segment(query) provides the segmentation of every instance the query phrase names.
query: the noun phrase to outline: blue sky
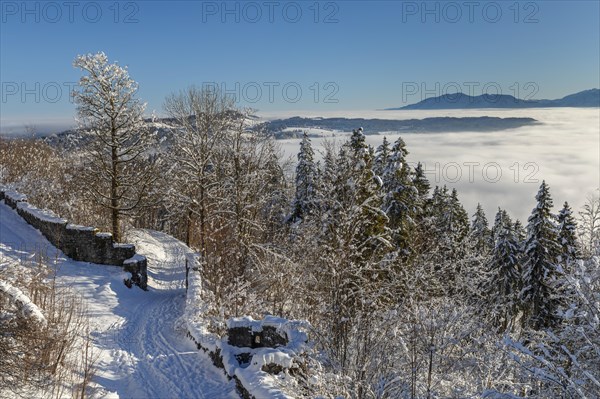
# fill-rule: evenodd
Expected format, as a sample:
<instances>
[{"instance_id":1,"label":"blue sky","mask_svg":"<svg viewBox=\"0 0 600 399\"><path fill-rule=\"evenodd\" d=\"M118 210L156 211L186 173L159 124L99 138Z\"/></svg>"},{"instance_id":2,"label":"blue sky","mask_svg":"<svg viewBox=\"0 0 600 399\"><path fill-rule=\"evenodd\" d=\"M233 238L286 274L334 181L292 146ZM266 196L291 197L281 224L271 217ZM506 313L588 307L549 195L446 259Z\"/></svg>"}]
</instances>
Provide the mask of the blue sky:
<instances>
[{"instance_id":1,"label":"blue sky","mask_svg":"<svg viewBox=\"0 0 600 399\"><path fill-rule=\"evenodd\" d=\"M214 82L238 96L240 106L251 106L262 111L374 109L401 105L448 92L473 90L473 95L496 91L528 98L556 98L579 91L600 86L600 1L443 1L439 2L383 1L280 1L232 2L209 1L65 2L28 2L3 0L0 33L1 120L4 127L17 123L39 124L43 118L73 119L76 107L69 101L68 90L81 74L70 65L77 54L105 51L111 60L128 66L132 77L140 83L139 96L160 115L165 96L188 86Z\"/></svg>"}]
</instances>

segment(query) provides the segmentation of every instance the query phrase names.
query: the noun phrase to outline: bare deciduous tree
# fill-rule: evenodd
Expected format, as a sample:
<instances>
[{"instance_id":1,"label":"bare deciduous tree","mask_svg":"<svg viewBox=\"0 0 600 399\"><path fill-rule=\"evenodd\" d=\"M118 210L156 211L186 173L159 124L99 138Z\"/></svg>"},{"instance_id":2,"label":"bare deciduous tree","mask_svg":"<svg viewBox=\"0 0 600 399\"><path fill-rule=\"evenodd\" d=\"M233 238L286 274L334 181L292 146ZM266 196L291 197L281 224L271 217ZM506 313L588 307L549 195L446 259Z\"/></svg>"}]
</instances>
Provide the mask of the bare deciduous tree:
<instances>
[{"instance_id":1,"label":"bare deciduous tree","mask_svg":"<svg viewBox=\"0 0 600 399\"><path fill-rule=\"evenodd\" d=\"M594 253L594 248L600 248L600 221L600 198L598 195L590 194L587 198L582 210L579 213L579 224L580 242L582 246L584 257L591 257ZM599 189L595 191L600 191Z\"/></svg>"},{"instance_id":2,"label":"bare deciduous tree","mask_svg":"<svg viewBox=\"0 0 600 399\"><path fill-rule=\"evenodd\" d=\"M169 161L175 171L172 175L171 201L179 207L174 211L185 213L186 223L186 244L191 245L192 221L197 217L199 221L199 240L201 253L206 256L206 239L210 205L218 201L215 196L217 183L215 177L216 167L227 132L233 128L238 114L235 110L233 101L217 89L191 87L177 94L170 95L165 101L164 108L169 115L174 118L178 128L173 138L173 149L169 153Z\"/></svg>"}]
</instances>

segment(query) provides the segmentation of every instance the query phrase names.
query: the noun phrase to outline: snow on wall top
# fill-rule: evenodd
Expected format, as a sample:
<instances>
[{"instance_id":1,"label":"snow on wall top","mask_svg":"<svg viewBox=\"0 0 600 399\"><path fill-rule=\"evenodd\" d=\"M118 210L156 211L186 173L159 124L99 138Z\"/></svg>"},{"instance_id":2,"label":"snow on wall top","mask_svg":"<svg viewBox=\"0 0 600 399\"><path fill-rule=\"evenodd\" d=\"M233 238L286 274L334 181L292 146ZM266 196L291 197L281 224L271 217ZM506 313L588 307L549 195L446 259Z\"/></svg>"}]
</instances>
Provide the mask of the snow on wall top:
<instances>
[{"instance_id":1,"label":"snow on wall top","mask_svg":"<svg viewBox=\"0 0 600 399\"><path fill-rule=\"evenodd\" d=\"M36 207L32 205L27 202L18 202L17 209L25 211L41 221L58 224L67 224L68 222L67 220L59 217L53 212L49 210L43 210Z\"/></svg>"},{"instance_id":2,"label":"snow on wall top","mask_svg":"<svg viewBox=\"0 0 600 399\"><path fill-rule=\"evenodd\" d=\"M131 264L141 262L147 259L146 258L146 257L142 255L136 253L134 256L124 261L123 262L124 266L126 264Z\"/></svg>"},{"instance_id":3,"label":"snow on wall top","mask_svg":"<svg viewBox=\"0 0 600 399\"><path fill-rule=\"evenodd\" d=\"M135 246L133 244L121 243L113 243L113 247L116 248L134 248ZM112 233L111 236L112 238ZM110 234L109 232L108 234Z\"/></svg>"},{"instance_id":4,"label":"snow on wall top","mask_svg":"<svg viewBox=\"0 0 600 399\"><path fill-rule=\"evenodd\" d=\"M50 210L40 209L28 203L26 196L13 191L7 191L0 185L0 198L4 199L6 204L13 208L28 223L39 230L49 241L66 255L76 260L102 264L122 266L125 258L131 257L126 263L132 276L131 281L146 291L147 285L147 264L145 257L135 257L135 246L131 244L122 244L114 243L110 233L96 233L97 229L93 227L80 226L75 224L69 224L68 220L60 217ZM69 230L67 239L62 235ZM94 239L90 240L92 234ZM110 243L110 248L106 246Z\"/></svg>"},{"instance_id":5,"label":"snow on wall top","mask_svg":"<svg viewBox=\"0 0 600 399\"><path fill-rule=\"evenodd\" d=\"M96 230L96 228L88 226L84 226L73 224L68 224L66 227L66 229L72 230L83 231L92 231Z\"/></svg>"},{"instance_id":6,"label":"snow on wall top","mask_svg":"<svg viewBox=\"0 0 600 399\"><path fill-rule=\"evenodd\" d=\"M253 332L258 332L263 331L264 327L274 327L280 334L284 333L288 341L287 348L296 351L301 351L306 343L308 342L308 335L304 330L309 328L309 324L307 321L297 320L289 320L275 316L269 315L261 320L256 320L249 316L227 319L227 328L248 328Z\"/></svg>"},{"instance_id":7,"label":"snow on wall top","mask_svg":"<svg viewBox=\"0 0 600 399\"><path fill-rule=\"evenodd\" d=\"M14 191L6 191L4 192L5 196L14 202L25 201L27 201L27 196Z\"/></svg>"}]
</instances>

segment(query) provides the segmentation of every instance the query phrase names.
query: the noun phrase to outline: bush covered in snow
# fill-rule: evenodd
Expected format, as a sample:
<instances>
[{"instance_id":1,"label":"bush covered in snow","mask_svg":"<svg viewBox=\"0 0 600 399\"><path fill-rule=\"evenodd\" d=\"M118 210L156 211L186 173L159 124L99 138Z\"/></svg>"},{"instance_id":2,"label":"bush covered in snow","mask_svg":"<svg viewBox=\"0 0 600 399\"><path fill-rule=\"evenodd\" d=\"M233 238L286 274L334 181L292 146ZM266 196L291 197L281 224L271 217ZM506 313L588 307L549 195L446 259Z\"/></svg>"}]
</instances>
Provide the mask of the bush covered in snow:
<instances>
[{"instance_id":1,"label":"bush covered in snow","mask_svg":"<svg viewBox=\"0 0 600 399\"><path fill-rule=\"evenodd\" d=\"M87 395L94 366L93 355L90 351L86 316L79 299L67 289L58 288L53 279L51 270L43 263L29 264L23 262L0 264L0 353L0 397L34 397L57 398Z\"/></svg>"}]
</instances>

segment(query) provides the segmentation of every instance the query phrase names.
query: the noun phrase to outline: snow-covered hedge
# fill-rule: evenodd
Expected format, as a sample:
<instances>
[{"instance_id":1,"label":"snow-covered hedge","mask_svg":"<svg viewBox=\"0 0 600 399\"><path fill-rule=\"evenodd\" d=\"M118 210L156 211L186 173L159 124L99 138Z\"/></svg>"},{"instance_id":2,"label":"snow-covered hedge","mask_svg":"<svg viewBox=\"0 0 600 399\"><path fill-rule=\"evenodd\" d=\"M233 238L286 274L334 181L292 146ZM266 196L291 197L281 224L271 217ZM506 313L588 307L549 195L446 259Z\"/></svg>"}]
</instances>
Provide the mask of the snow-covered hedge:
<instances>
[{"instance_id":1,"label":"snow-covered hedge","mask_svg":"<svg viewBox=\"0 0 600 399\"><path fill-rule=\"evenodd\" d=\"M235 379L240 393L244 398L293 398L286 391L285 386L297 384L291 374L304 368L303 354L308 350L308 322L284 319L272 316L268 316L261 320L255 320L250 317L233 318L226 321L227 335L220 337L208 331L207 327L212 322L207 315L208 306L203 299L211 294L204 291L199 270L194 268L189 271L186 304L184 320L189 335L199 348L207 352L216 366L223 368L228 377ZM187 264L196 264L197 259L189 259Z\"/></svg>"},{"instance_id":2,"label":"snow-covered hedge","mask_svg":"<svg viewBox=\"0 0 600 399\"><path fill-rule=\"evenodd\" d=\"M69 224L67 220L55 215L52 211L40 209L28 203L25 195L12 191L6 190L0 187L0 200L4 200L7 205L16 210L19 215L28 223L40 231L48 240L53 245L62 251L67 256L75 260L100 264L124 266L124 270L132 274L130 281L143 289L147 289L147 261L145 257L136 254L134 245L114 243L110 233L100 233L96 228Z\"/></svg>"}]
</instances>

